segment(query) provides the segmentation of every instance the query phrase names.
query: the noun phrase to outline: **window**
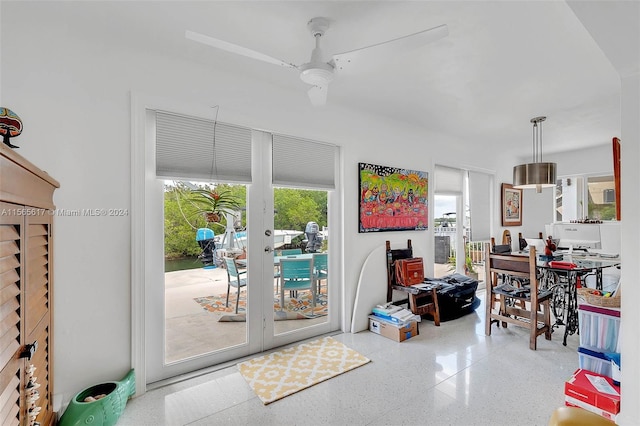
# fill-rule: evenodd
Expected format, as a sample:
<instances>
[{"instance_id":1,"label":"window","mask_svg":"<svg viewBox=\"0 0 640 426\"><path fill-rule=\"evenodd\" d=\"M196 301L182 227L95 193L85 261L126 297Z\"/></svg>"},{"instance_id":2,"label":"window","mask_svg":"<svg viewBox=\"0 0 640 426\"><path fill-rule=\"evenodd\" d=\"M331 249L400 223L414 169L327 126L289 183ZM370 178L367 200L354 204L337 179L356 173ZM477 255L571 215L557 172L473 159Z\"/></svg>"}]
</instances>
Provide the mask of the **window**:
<instances>
[{"instance_id":1,"label":"window","mask_svg":"<svg viewBox=\"0 0 640 426\"><path fill-rule=\"evenodd\" d=\"M556 201L555 205L556 213L556 221L562 221L566 222L574 220L590 219L597 220L615 220L616 214L615 189L615 184L613 175L598 176L575 176L559 179L556 186Z\"/></svg>"},{"instance_id":2,"label":"window","mask_svg":"<svg viewBox=\"0 0 640 426\"><path fill-rule=\"evenodd\" d=\"M588 200L587 207L588 205L587 217L592 219L605 220L614 220L616 216L615 189L614 176L609 176L587 177Z\"/></svg>"}]
</instances>

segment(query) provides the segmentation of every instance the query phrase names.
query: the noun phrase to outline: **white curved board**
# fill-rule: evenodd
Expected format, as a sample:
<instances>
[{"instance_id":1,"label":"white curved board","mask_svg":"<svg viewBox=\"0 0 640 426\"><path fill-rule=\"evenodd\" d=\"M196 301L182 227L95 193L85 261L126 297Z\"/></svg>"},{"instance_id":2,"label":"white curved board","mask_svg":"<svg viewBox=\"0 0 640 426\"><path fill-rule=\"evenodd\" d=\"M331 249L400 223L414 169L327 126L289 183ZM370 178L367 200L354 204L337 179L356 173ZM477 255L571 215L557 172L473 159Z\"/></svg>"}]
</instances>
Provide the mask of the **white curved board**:
<instances>
[{"instance_id":1,"label":"white curved board","mask_svg":"<svg viewBox=\"0 0 640 426\"><path fill-rule=\"evenodd\" d=\"M351 325L351 332L356 333L368 329L368 318L376 304L386 303L387 292L386 249L383 245L372 251L366 259L362 267L360 275L355 299Z\"/></svg>"},{"instance_id":2,"label":"white curved board","mask_svg":"<svg viewBox=\"0 0 640 426\"><path fill-rule=\"evenodd\" d=\"M386 303L387 289L386 250L384 245L373 250L366 259L362 267L357 287L351 324L351 333L356 333L368 329L368 317L376 305ZM413 250L415 256L421 256L414 245ZM392 249L396 247L392 243Z\"/></svg>"}]
</instances>

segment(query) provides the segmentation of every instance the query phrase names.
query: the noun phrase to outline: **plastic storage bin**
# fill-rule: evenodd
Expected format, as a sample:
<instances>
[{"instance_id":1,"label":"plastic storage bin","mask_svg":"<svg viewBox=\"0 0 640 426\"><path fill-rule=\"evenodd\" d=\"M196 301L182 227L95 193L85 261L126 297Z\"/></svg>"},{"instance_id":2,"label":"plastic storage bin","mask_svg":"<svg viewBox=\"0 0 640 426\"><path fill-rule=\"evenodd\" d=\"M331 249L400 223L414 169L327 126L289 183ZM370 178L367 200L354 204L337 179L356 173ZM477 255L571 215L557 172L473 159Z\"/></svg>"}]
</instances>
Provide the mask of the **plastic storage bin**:
<instances>
[{"instance_id":1,"label":"plastic storage bin","mask_svg":"<svg viewBox=\"0 0 640 426\"><path fill-rule=\"evenodd\" d=\"M594 351L581 347L578 349L579 359L579 365L581 369L587 370L602 375L613 378L613 371L611 362L603 353Z\"/></svg>"},{"instance_id":2,"label":"plastic storage bin","mask_svg":"<svg viewBox=\"0 0 640 426\"><path fill-rule=\"evenodd\" d=\"M578 306L579 324L580 346L586 349L597 352L620 352L619 347L620 310L615 308L608 308L586 304L582 304Z\"/></svg>"}]
</instances>

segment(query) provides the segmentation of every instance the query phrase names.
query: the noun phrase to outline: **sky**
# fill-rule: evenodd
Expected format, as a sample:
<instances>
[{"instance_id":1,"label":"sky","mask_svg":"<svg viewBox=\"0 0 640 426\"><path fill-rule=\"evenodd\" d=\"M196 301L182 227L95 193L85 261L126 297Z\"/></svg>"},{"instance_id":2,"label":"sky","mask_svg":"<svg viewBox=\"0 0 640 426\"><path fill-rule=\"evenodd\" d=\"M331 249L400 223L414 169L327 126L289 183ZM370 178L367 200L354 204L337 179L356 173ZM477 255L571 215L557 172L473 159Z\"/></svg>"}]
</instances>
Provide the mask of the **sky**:
<instances>
[{"instance_id":1,"label":"sky","mask_svg":"<svg viewBox=\"0 0 640 426\"><path fill-rule=\"evenodd\" d=\"M444 213L456 212L456 196L436 195L434 204L434 219L438 218L442 218ZM449 217L451 218L455 218L455 214Z\"/></svg>"}]
</instances>

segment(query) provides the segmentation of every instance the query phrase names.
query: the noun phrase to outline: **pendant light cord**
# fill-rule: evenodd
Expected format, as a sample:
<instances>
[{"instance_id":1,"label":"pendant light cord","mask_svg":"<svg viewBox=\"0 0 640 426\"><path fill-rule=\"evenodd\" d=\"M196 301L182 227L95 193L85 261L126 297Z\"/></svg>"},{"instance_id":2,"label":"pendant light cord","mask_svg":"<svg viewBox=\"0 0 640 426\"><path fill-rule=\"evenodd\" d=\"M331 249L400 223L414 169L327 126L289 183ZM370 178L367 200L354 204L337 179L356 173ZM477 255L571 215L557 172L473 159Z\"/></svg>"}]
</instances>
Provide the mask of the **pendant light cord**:
<instances>
[{"instance_id":1,"label":"pendant light cord","mask_svg":"<svg viewBox=\"0 0 640 426\"><path fill-rule=\"evenodd\" d=\"M542 116L531 119L531 121L533 124L533 163L542 163L542 122L546 120L546 117Z\"/></svg>"}]
</instances>

